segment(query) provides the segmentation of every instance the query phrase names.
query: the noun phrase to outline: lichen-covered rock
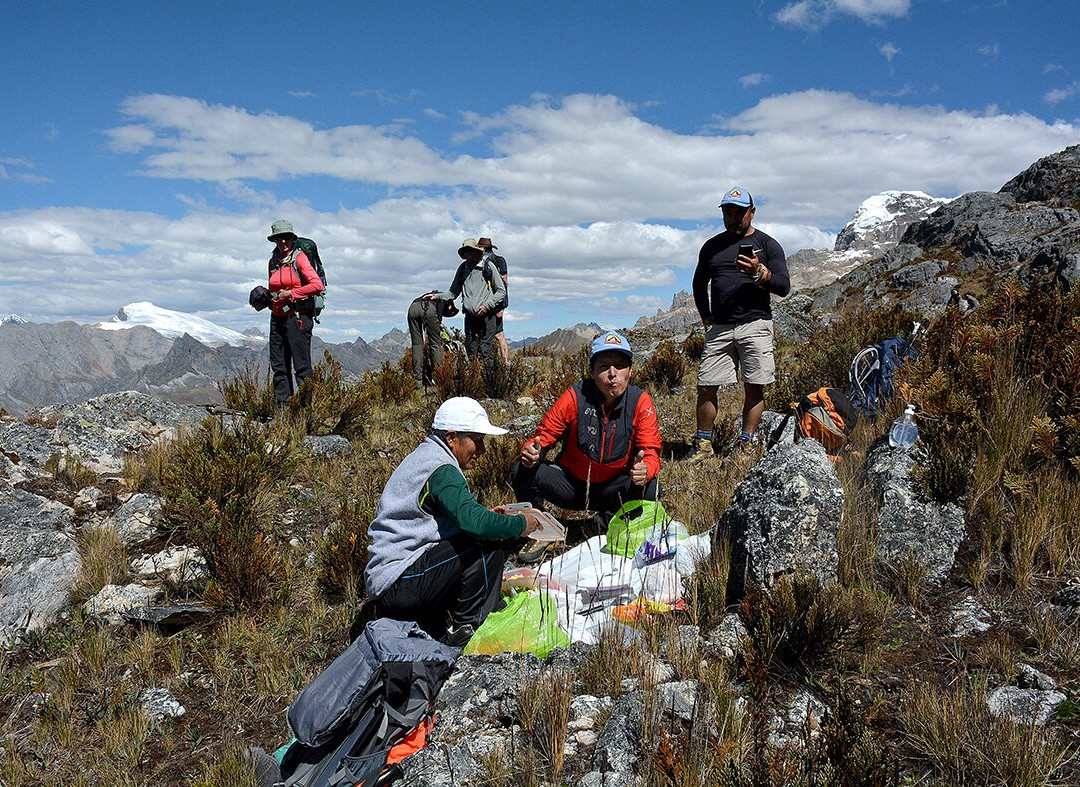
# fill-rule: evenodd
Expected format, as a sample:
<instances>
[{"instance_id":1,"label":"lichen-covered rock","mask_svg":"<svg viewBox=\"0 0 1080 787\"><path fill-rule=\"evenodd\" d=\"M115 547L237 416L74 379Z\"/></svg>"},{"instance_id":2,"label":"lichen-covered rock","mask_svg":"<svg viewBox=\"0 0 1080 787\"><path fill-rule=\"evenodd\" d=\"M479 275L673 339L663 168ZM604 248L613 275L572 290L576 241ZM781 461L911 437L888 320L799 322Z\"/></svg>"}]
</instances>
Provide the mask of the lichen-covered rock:
<instances>
[{"instance_id":1,"label":"lichen-covered rock","mask_svg":"<svg viewBox=\"0 0 1080 787\"><path fill-rule=\"evenodd\" d=\"M836 538L844 502L844 490L821 444L813 440L806 440L796 444L780 445L767 452L736 490L732 504L721 517L717 527L720 534L729 533L733 544L731 589L738 593L744 580L768 587L779 577L799 571L814 575L826 584L835 583L838 561Z\"/></svg>"},{"instance_id":2,"label":"lichen-covered rock","mask_svg":"<svg viewBox=\"0 0 1080 787\"><path fill-rule=\"evenodd\" d=\"M708 645L715 650L719 658L733 659L742 653L743 639L749 634L737 614L732 612L725 615L719 626L709 634Z\"/></svg>"},{"instance_id":3,"label":"lichen-covered rock","mask_svg":"<svg viewBox=\"0 0 1080 787\"><path fill-rule=\"evenodd\" d=\"M1012 686L1001 686L987 697L987 704L991 713L996 716L1008 719L1022 725L1043 725L1052 718L1058 705L1066 699L1066 695L1057 690L1045 690Z\"/></svg>"},{"instance_id":4,"label":"lichen-covered rock","mask_svg":"<svg viewBox=\"0 0 1080 787\"><path fill-rule=\"evenodd\" d=\"M604 772L610 771L628 775L632 773L641 754L641 735L644 710L642 690L635 690L625 694L618 699L603 729L597 739L594 754L594 761L599 771Z\"/></svg>"},{"instance_id":5,"label":"lichen-covered rock","mask_svg":"<svg viewBox=\"0 0 1080 787\"><path fill-rule=\"evenodd\" d=\"M55 621L66 609L78 566L78 557L74 536L74 510L56 501L47 500L25 491L0 485L0 520L3 524L4 537L0 539L0 644L11 642L26 632L40 630Z\"/></svg>"},{"instance_id":6,"label":"lichen-covered rock","mask_svg":"<svg viewBox=\"0 0 1080 787\"><path fill-rule=\"evenodd\" d=\"M947 625L950 631L950 636L958 638L984 632L990 628L992 620L990 612L972 596L969 596L959 602L946 613Z\"/></svg>"},{"instance_id":7,"label":"lichen-covered rock","mask_svg":"<svg viewBox=\"0 0 1080 787\"><path fill-rule=\"evenodd\" d=\"M125 614L139 608L148 608L160 593L160 589L137 584L128 585L107 585L84 604L84 610L88 617L99 619L113 626L124 622Z\"/></svg>"},{"instance_id":8,"label":"lichen-covered rock","mask_svg":"<svg viewBox=\"0 0 1080 787\"><path fill-rule=\"evenodd\" d=\"M50 405L34 411L27 416L37 423L47 425L50 430L49 438L53 453L60 448L69 451L100 474L120 474L126 454L146 447L158 439L172 437L180 427L196 425L208 415L205 408L172 404L156 397L132 390L102 395L78 404ZM33 450L35 459L39 459L44 450L40 447Z\"/></svg>"},{"instance_id":9,"label":"lichen-covered rock","mask_svg":"<svg viewBox=\"0 0 1080 787\"><path fill-rule=\"evenodd\" d=\"M303 451L318 457L331 457L349 452L353 446L347 438L340 435L322 435L320 436L308 436L304 438L302 445Z\"/></svg>"},{"instance_id":10,"label":"lichen-covered rock","mask_svg":"<svg viewBox=\"0 0 1080 787\"><path fill-rule=\"evenodd\" d=\"M132 561L132 569L140 577L146 579L156 578L174 583L192 582L207 577L206 562L201 553L196 547L171 547L152 555L148 555Z\"/></svg>"},{"instance_id":11,"label":"lichen-covered rock","mask_svg":"<svg viewBox=\"0 0 1080 787\"><path fill-rule=\"evenodd\" d=\"M872 445L867 455L866 474L878 506L875 553L878 559L893 567L911 559L924 569L926 580L934 584L943 579L951 568L958 548L964 537L965 523L963 511L954 504L938 504L928 499L912 472L917 462L926 460L926 450L919 444L912 450L891 448L884 438Z\"/></svg>"},{"instance_id":12,"label":"lichen-covered rock","mask_svg":"<svg viewBox=\"0 0 1080 787\"><path fill-rule=\"evenodd\" d=\"M185 714L186 710L169 690L164 688L146 689L140 696L140 703L146 711L152 726L158 726L167 720L177 718Z\"/></svg>"},{"instance_id":13,"label":"lichen-covered rock","mask_svg":"<svg viewBox=\"0 0 1080 787\"><path fill-rule=\"evenodd\" d=\"M819 735L823 718L827 710L825 704L808 690L803 690L792 697L786 704L782 712L773 718L769 726L769 743L776 746L799 746L808 738L813 739Z\"/></svg>"},{"instance_id":14,"label":"lichen-covered rock","mask_svg":"<svg viewBox=\"0 0 1080 787\"><path fill-rule=\"evenodd\" d=\"M122 543L127 547L137 546L153 540L159 535L156 524L160 518L162 507L161 499L153 495L142 493L137 493L130 496L112 515L110 524L114 528Z\"/></svg>"}]
</instances>

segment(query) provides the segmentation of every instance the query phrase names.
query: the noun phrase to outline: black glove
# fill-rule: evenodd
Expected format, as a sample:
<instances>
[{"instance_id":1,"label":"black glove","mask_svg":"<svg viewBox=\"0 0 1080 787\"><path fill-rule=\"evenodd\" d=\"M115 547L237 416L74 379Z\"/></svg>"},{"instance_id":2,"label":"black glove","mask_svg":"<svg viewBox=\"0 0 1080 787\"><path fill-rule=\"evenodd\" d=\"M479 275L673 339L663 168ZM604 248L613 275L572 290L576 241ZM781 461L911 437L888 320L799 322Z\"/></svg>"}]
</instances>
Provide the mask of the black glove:
<instances>
[{"instance_id":1,"label":"black glove","mask_svg":"<svg viewBox=\"0 0 1080 787\"><path fill-rule=\"evenodd\" d=\"M249 303L255 310L260 311L271 306L273 297L269 290L263 286L257 286L251 290L249 297Z\"/></svg>"}]
</instances>

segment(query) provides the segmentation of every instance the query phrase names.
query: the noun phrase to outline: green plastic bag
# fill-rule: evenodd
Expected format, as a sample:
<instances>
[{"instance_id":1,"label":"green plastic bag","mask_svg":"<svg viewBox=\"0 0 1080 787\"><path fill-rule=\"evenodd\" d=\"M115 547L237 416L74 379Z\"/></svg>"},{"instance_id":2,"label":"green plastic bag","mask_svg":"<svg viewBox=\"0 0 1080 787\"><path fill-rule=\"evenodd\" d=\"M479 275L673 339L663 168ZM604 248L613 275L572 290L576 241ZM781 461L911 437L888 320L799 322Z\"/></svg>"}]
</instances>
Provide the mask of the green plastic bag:
<instances>
[{"instance_id":1,"label":"green plastic bag","mask_svg":"<svg viewBox=\"0 0 1080 787\"><path fill-rule=\"evenodd\" d=\"M465 647L464 653L492 655L507 651L532 653L541 658L546 657L553 648L571 645L567 634L559 627L555 603L547 592L528 591L518 593L510 597L505 608L488 616Z\"/></svg>"},{"instance_id":2,"label":"green plastic bag","mask_svg":"<svg viewBox=\"0 0 1080 787\"><path fill-rule=\"evenodd\" d=\"M606 542L603 551L612 554L630 557L644 541L647 534L655 525L664 523L668 518L661 502L647 500L631 500L624 503L612 518L609 525Z\"/></svg>"}]
</instances>

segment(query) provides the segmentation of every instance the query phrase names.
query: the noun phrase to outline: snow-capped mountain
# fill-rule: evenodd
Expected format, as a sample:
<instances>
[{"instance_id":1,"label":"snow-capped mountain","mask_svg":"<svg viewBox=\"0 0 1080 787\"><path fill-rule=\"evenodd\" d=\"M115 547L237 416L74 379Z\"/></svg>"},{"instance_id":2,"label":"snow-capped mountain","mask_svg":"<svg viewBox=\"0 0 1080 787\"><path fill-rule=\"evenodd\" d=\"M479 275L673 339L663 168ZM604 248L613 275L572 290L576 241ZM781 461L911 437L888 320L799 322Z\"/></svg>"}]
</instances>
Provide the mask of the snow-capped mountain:
<instances>
[{"instance_id":1,"label":"snow-capped mountain","mask_svg":"<svg viewBox=\"0 0 1080 787\"><path fill-rule=\"evenodd\" d=\"M946 198L936 198L919 191L886 191L865 199L838 235L832 250L822 249L804 249L788 256L788 264L793 289L799 290L826 285L846 274L861 264L895 246L909 226L924 219L950 200Z\"/></svg>"},{"instance_id":2,"label":"snow-capped mountain","mask_svg":"<svg viewBox=\"0 0 1080 787\"><path fill-rule=\"evenodd\" d=\"M865 250L874 251L883 244L893 245L898 242L907 226L926 217L940 206L950 202L945 198L936 198L919 191L886 191L866 199L857 209L852 218L838 235L833 251Z\"/></svg>"},{"instance_id":3,"label":"snow-capped mountain","mask_svg":"<svg viewBox=\"0 0 1080 787\"><path fill-rule=\"evenodd\" d=\"M0 318L0 325L23 325L29 322L18 315L13 313Z\"/></svg>"},{"instance_id":4,"label":"snow-capped mountain","mask_svg":"<svg viewBox=\"0 0 1080 787\"><path fill-rule=\"evenodd\" d=\"M122 330L141 325L151 328L166 337L175 338L187 334L205 344L212 346L226 344L237 346L253 346L265 343L265 336L250 336L218 325L210 321L187 313L165 309L146 301L132 303L120 308L116 315L108 321L93 326L106 330Z\"/></svg>"}]
</instances>

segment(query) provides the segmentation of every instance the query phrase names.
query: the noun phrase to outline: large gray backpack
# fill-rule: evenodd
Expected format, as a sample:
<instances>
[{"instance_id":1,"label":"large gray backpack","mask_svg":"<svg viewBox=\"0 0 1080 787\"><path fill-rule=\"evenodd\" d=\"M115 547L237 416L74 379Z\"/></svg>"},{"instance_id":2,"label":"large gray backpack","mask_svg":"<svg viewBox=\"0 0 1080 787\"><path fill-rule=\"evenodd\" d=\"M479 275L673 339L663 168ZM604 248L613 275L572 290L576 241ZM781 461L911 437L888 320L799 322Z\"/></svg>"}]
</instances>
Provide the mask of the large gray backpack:
<instances>
[{"instance_id":1,"label":"large gray backpack","mask_svg":"<svg viewBox=\"0 0 1080 787\"><path fill-rule=\"evenodd\" d=\"M418 726L432 718L437 693L448 676L460 651L433 640L414 623L382 619L369 622L360 636L295 698L286 715L295 738L280 757L280 768L266 767L269 756L258 754L261 783L267 787L366 787L389 783L393 774L384 772L390 750Z\"/></svg>"}]
</instances>

